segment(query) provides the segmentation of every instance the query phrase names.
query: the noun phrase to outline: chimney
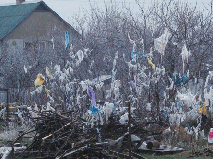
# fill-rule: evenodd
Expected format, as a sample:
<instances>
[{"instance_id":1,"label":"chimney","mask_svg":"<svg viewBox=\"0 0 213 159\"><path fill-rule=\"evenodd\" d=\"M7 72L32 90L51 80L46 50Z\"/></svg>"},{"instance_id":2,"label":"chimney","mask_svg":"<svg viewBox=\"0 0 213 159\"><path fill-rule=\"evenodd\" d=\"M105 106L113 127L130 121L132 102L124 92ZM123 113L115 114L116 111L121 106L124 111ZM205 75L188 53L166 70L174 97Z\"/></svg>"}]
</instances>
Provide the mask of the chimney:
<instances>
[{"instance_id":1,"label":"chimney","mask_svg":"<svg viewBox=\"0 0 213 159\"><path fill-rule=\"evenodd\" d=\"M16 0L16 5L20 5L22 3L26 1L24 0Z\"/></svg>"}]
</instances>

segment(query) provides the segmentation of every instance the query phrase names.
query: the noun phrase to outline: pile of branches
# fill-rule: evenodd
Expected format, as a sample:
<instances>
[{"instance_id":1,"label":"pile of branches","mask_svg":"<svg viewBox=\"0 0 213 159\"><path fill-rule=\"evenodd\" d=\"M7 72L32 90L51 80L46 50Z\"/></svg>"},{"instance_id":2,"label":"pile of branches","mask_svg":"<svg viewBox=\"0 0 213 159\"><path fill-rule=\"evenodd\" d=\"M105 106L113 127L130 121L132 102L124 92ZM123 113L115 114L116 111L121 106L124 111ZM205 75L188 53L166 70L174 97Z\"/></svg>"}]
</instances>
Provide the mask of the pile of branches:
<instances>
[{"instance_id":1,"label":"pile of branches","mask_svg":"<svg viewBox=\"0 0 213 159\"><path fill-rule=\"evenodd\" d=\"M96 134L95 129L89 128L84 123L80 118L76 119L72 119L66 116L55 112L47 111L40 113L38 118L34 118L35 124L31 128L19 135L17 139L12 143L15 143L21 138L25 135L30 134L34 134L33 140L27 147L24 151L17 153L13 153L13 158L26 158L30 156L35 156L41 158L49 158L47 159L56 158L60 158L70 152L83 147L87 147L92 144L93 144L96 139Z\"/></svg>"},{"instance_id":2,"label":"pile of branches","mask_svg":"<svg viewBox=\"0 0 213 159\"><path fill-rule=\"evenodd\" d=\"M108 135L104 134L104 129L108 127L102 127L100 132L103 134L101 143L99 140L100 135L97 130L99 126L91 128L83 118L77 117L73 118L67 114L60 114L56 112L48 111L44 111L40 113L39 112L38 117L34 118L34 125L26 131L21 133L12 144L13 151L10 155L11 158L21 159L25 158L34 157L41 159L48 159L75 158L115 158L120 157L125 158L129 158L129 156L123 153L119 153L111 150L107 142L103 142L106 138L106 136L110 138L109 131L105 131ZM32 142L24 149L20 151L16 151L15 144L16 146L18 141L25 136L29 136L32 135ZM118 136L122 136L127 130L127 126L121 127L120 125L121 130L117 134ZM110 134L116 134L116 133L115 130Z\"/></svg>"},{"instance_id":3,"label":"pile of branches","mask_svg":"<svg viewBox=\"0 0 213 159\"><path fill-rule=\"evenodd\" d=\"M92 127L88 123L88 122L81 118L76 116L74 117L69 113L60 114L56 112L50 111L44 111L40 113L39 112L38 117L31 119L35 121L34 122L33 126L26 131L21 133L13 142L11 147L15 147L14 145L22 138L26 136L32 136L32 141L28 144L24 150L20 151L12 151L11 158L15 158L19 159L31 157L35 157L40 159L63 158L101 158L115 158L120 157L125 158L129 158L127 150L129 141L124 141L128 144L125 146L119 146L123 148L118 149L114 149L109 143L109 139L119 142L119 138L128 132L128 125L121 125L115 121L111 121L107 124L103 125L99 125ZM143 138L151 133L154 135L152 131L147 131L142 128L148 123L136 125L135 123L132 129L132 133L137 134ZM143 158L143 157L133 152L130 153L137 158Z\"/></svg>"}]
</instances>

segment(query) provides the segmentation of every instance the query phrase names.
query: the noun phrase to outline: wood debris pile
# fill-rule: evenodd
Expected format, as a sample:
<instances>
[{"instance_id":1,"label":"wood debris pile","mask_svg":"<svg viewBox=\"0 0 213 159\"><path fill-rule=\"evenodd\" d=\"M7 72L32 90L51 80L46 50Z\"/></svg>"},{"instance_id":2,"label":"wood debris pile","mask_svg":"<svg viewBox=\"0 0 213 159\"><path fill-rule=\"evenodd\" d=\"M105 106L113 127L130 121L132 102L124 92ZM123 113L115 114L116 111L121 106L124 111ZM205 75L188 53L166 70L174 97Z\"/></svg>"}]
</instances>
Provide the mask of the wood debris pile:
<instances>
[{"instance_id":1,"label":"wood debris pile","mask_svg":"<svg viewBox=\"0 0 213 159\"><path fill-rule=\"evenodd\" d=\"M23 158L31 156L37 156L40 158L55 158L59 156L62 156L68 152L77 149L82 146L83 146L92 142L94 142L96 134L93 131L93 129L85 129L83 128L87 126L81 120L71 119L65 116L58 113L53 112L49 111L45 111L47 112L43 112L36 118L34 118L35 122L35 125L28 130L19 135L19 136L14 142L14 143L21 138L30 133L34 135L33 140L27 147L23 152L19 153L13 154L15 158Z\"/></svg>"},{"instance_id":2,"label":"wood debris pile","mask_svg":"<svg viewBox=\"0 0 213 159\"><path fill-rule=\"evenodd\" d=\"M32 140L23 151L12 151L9 157L19 159L26 158L32 156L41 159L45 159L58 158L56 159L65 158L113 158L121 157L124 158L128 158L128 156L122 152L118 152L117 150L112 150L109 144L105 139L111 136L115 138L120 135L121 137L127 130L127 126L117 126L112 129L107 131L108 126L99 127L101 131L97 131L98 128L96 127L91 128L84 119L78 118L73 119L65 114L62 115L58 113L50 111L45 111L38 115L40 117L33 118L35 124L31 128L24 132L20 134L12 144L12 148L22 138L33 133ZM136 158L144 158L139 155L132 153L137 156L140 156ZM99 139L100 135L98 132L102 133Z\"/></svg>"}]
</instances>

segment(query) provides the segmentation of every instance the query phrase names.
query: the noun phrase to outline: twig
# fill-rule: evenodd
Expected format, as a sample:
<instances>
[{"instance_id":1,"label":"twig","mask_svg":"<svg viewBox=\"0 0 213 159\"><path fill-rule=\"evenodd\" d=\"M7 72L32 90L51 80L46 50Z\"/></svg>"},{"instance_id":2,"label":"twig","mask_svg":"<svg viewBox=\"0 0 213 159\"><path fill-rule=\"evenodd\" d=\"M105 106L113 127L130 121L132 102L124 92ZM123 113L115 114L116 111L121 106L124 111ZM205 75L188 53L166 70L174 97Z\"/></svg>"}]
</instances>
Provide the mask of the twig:
<instances>
[{"instance_id":1,"label":"twig","mask_svg":"<svg viewBox=\"0 0 213 159\"><path fill-rule=\"evenodd\" d=\"M64 128L70 125L72 122L71 122L67 124L62 127L61 128L57 130L53 133L47 136L42 138L43 141L50 137L54 134L60 131Z\"/></svg>"}]
</instances>

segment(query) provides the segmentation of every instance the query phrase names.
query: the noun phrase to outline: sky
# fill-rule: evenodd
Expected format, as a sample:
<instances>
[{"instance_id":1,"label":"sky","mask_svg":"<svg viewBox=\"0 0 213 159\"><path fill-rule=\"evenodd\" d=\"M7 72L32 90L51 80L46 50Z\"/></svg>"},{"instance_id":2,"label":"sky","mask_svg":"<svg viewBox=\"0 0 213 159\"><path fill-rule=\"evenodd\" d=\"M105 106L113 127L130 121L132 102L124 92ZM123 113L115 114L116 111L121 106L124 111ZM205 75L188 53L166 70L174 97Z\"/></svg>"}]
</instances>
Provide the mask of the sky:
<instances>
[{"instance_id":1,"label":"sky","mask_svg":"<svg viewBox=\"0 0 213 159\"><path fill-rule=\"evenodd\" d=\"M72 19L75 14L79 15L81 16L84 10L89 11L90 7L90 3L93 5L98 5L96 6L100 7L104 6L104 2L108 3L108 2L112 1L116 1L114 0L43 0L49 7L61 16L64 20L70 23L72 23ZM119 4L120 4L125 1L126 4L131 7L132 10L136 12L139 11L139 7L136 5L135 0L116 0ZM212 0L197 0L197 7L201 9L201 10L205 10L205 6L206 7L209 8ZM0 5L8 5L15 4L16 2L16 0L0 0ZM147 7L155 1L160 1L158 0L139 0L140 2L145 3L146 8ZM196 0L176 0L190 3L193 6L195 6L196 2ZM28 3L35 2L41 0L25 0L27 4Z\"/></svg>"}]
</instances>

